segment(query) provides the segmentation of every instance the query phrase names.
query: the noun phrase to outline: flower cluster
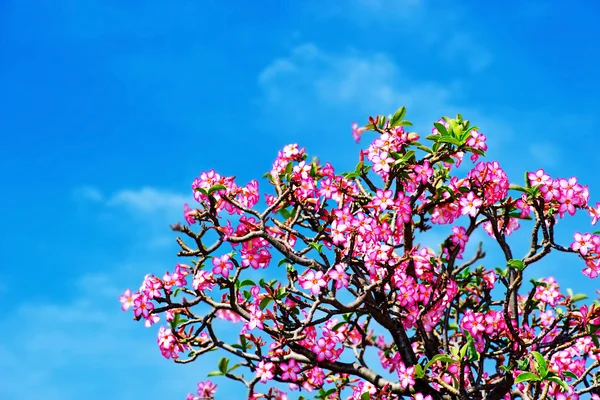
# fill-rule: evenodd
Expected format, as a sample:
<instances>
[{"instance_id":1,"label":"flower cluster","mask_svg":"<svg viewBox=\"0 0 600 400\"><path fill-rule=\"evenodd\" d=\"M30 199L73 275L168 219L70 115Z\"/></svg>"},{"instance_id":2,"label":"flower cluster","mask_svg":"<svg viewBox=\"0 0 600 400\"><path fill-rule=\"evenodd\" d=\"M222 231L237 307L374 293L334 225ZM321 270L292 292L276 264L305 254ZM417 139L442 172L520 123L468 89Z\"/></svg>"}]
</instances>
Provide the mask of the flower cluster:
<instances>
[{"instance_id":1,"label":"flower cluster","mask_svg":"<svg viewBox=\"0 0 600 400\"><path fill-rule=\"evenodd\" d=\"M175 224L181 256L194 258L190 265L179 264L161 277L147 275L138 291L127 290L120 298L123 310L133 309L134 318L152 327L164 313L166 324L158 329L159 352L165 357L185 364L215 349L242 360L231 367L227 357L210 376L225 376L246 385L251 399L286 400L288 394L270 385L286 382L291 391L315 392L323 400L339 399L345 392L349 399L430 400L445 398L479 398L492 387L504 391L495 398L511 399L512 389L534 399L542 393L557 399L577 399L584 393L600 392L600 383L590 380L599 357L600 306L574 304L583 297L563 292L553 278L535 280L527 293L522 271L552 252L574 253L585 260L584 274L595 279L600 273L600 235L577 232L570 246L560 245L553 231L557 220L586 209L595 224L600 218L600 202L589 208L589 190L575 179L553 179L542 169L527 174L524 187L513 184L497 161L479 161L487 149L486 137L461 117L439 119L427 139L430 147L418 142L420 135L407 132L402 108L391 117L371 117L366 127L352 126L352 134L357 141L369 130L377 137L360 154L356 170L338 175L331 164L309 161L305 149L296 144L286 145L278 154L267 177L275 192L261 194L256 179L243 186L213 170L202 172L191 185L197 208L184 204L183 216L188 225ZM499 244L506 259L506 268L487 269L478 263L486 255L480 248L473 254L466 246L480 228ZM534 220L529 253L516 260L505 237L525 227L528 219ZM451 225L451 231L438 249L423 245L418 234L432 229L432 225ZM188 395L187 400L214 399L217 385L209 381L198 383L197 393ZM459 178L457 169L468 153L473 164ZM249 367L253 376L239 374L237 367ZM266 209L254 209L264 194ZM234 344L225 339L224 331L233 332ZM379 358L369 359L369 348L375 350Z\"/></svg>"}]
</instances>

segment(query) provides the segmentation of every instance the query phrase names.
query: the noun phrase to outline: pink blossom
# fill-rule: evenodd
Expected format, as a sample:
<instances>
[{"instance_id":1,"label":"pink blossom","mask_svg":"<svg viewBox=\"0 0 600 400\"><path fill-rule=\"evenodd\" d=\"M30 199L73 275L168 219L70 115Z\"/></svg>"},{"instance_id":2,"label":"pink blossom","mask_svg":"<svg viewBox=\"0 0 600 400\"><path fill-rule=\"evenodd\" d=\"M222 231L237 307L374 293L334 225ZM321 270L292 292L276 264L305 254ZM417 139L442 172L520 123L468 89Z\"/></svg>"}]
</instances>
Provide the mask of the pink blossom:
<instances>
[{"instance_id":1,"label":"pink blossom","mask_svg":"<svg viewBox=\"0 0 600 400\"><path fill-rule=\"evenodd\" d=\"M265 360L261 360L257 366L256 371L256 376L259 377L261 382L265 383L269 380L273 379L274 377L275 364L271 362L266 362Z\"/></svg>"},{"instance_id":2,"label":"pink blossom","mask_svg":"<svg viewBox=\"0 0 600 400\"><path fill-rule=\"evenodd\" d=\"M404 390L411 386L415 384L415 380L414 378L415 374L415 370L414 366L408 367L408 368L400 361L398 363L397 370L398 376L400 380L400 384Z\"/></svg>"},{"instance_id":3,"label":"pink blossom","mask_svg":"<svg viewBox=\"0 0 600 400\"><path fill-rule=\"evenodd\" d=\"M193 209L192 210L186 202L184 205L184 217L187 223L191 225L195 223L196 222L196 218L195 218L198 214L197 210Z\"/></svg>"},{"instance_id":4,"label":"pink blossom","mask_svg":"<svg viewBox=\"0 0 600 400\"><path fill-rule=\"evenodd\" d=\"M326 286L327 284L325 277L322 271L316 271L310 270L303 276L299 276L298 280L302 288L306 290L309 290L315 295L319 294L322 288Z\"/></svg>"},{"instance_id":5,"label":"pink blossom","mask_svg":"<svg viewBox=\"0 0 600 400\"><path fill-rule=\"evenodd\" d=\"M551 179L549 175L545 174L544 170L543 169L539 169L539 170L535 172L531 172L528 174L528 178L530 182L531 186L547 185L551 183Z\"/></svg>"},{"instance_id":6,"label":"pink blossom","mask_svg":"<svg viewBox=\"0 0 600 400\"><path fill-rule=\"evenodd\" d=\"M212 273L216 275L221 275L225 278L228 278L229 274L229 271L233 269L233 264L230 260L230 255L226 254L220 257L216 257L212 259L213 268Z\"/></svg>"},{"instance_id":7,"label":"pink blossom","mask_svg":"<svg viewBox=\"0 0 600 400\"><path fill-rule=\"evenodd\" d=\"M202 398L209 398L213 397L216 391L217 385L212 383L210 380L206 380L208 381L200 382L198 383L198 387L197 391L198 395Z\"/></svg>"},{"instance_id":8,"label":"pink blossom","mask_svg":"<svg viewBox=\"0 0 600 400\"><path fill-rule=\"evenodd\" d=\"M478 198L473 192L469 192L466 196L463 196L460 200L460 204L462 208L461 211L462 215L466 215L468 214L473 217L476 216L480 206L483 204L483 201Z\"/></svg>"},{"instance_id":9,"label":"pink blossom","mask_svg":"<svg viewBox=\"0 0 600 400\"><path fill-rule=\"evenodd\" d=\"M347 267L344 263L335 265L334 269L329 271L328 275L335 283L336 289L347 288L349 283L348 278L349 278L345 270Z\"/></svg>"},{"instance_id":10,"label":"pink blossom","mask_svg":"<svg viewBox=\"0 0 600 400\"><path fill-rule=\"evenodd\" d=\"M300 372L300 367L297 363L295 359L291 359L286 363L281 363L279 366L282 372L281 377L282 380L290 380L294 382L297 380L297 373Z\"/></svg>"},{"instance_id":11,"label":"pink blossom","mask_svg":"<svg viewBox=\"0 0 600 400\"><path fill-rule=\"evenodd\" d=\"M131 290L127 288L123 295L120 296L119 299L122 304L122 310L125 311L134 306L134 303L137 297L139 297L139 293L132 294Z\"/></svg>"},{"instance_id":12,"label":"pink blossom","mask_svg":"<svg viewBox=\"0 0 600 400\"><path fill-rule=\"evenodd\" d=\"M388 190L384 191L379 188L376 193L376 197L373 200L373 205L377 208L381 210L385 210L390 207L394 205L393 194L393 190Z\"/></svg>"}]
</instances>

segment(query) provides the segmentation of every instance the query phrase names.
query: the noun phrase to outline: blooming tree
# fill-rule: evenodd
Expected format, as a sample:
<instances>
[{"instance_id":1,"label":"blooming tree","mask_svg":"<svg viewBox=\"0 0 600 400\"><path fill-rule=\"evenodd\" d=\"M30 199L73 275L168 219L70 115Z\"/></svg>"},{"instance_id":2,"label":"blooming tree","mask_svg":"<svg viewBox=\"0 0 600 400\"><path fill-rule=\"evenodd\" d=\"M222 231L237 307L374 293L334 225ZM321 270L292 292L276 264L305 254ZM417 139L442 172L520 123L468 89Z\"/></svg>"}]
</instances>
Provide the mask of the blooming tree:
<instances>
[{"instance_id":1,"label":"blooming tree","mask_svg":"<svg viewBox=\"0 0 600 400\"><path fill-rule=\"evenodd\" d=\"M576 180L551 177L542 170L526 173L524 184L512 184L498 162L480 160L487 150L486 137L460 116L440 119L423 141L417 133L408 133L404 107L391 116L373 116L365 127L352 126L357 143L369 130L376 136L368 148L360 151L360 161L353 172L338 174L330 164L308 159L304 149L293 143L280 151L267 178L272 190L261 203L257 180L240 187L232 177L222 176L213 170L201 174L192 184L196 207L184 206L185 223L171 227L178 233L179 255L191 260L161 277L147 274L138 292L127 290L121 298L123 309L133 308L134 318L152 326L163 316L167 324L159 328L158 344L163 356L185 364L217 349L225 355L210 376L224 376L245 386L248 399L288 399L288 393L300 399L404 399L427 400L452 399L600 399L599 352L600 307L596 304L576 305L586 297L562 292L553 277L525 282L522 275L533 264L558 251L582 259L583 274L593 279L600 273L600 235L576 232L572 244L556 243L556 222L581 210L590 214L594 225L600 217L600 203L590 208L588 188ZM487 268L479 264L485 255L481 246L465 252L469 239L480 228L500 250L504 260ZM419 241L435 225L449 233L438 249L422 246ZM507 237L517 229L530 230L526 254L516 254ZM210 381L199 382L197 395L189 394L188 400L214 398L217 385Z\"/></svg>"}]
</instances>

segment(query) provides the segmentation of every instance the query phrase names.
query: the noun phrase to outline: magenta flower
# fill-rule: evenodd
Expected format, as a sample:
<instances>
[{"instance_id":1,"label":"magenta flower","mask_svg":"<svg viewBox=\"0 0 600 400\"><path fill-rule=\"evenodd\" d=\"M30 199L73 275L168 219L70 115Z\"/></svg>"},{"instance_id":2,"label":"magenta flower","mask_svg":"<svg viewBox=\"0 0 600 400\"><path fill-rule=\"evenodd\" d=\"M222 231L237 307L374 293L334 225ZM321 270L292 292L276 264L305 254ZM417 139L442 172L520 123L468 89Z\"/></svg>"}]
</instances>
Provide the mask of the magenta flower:
<instances>
[{"instance_id":1,"label":"magenta flower","mask_svg":"<svg viewBox=\"0 0 600 400\"><path fill-rule=\"evenodd\" d=\"M531 186L548 185L552 182L552 180L549 175L545 174L544 170L543 169L539 169L539 170L535 172L531 172L528 174L528 178L530 182Z\"/></svg>"},{"instance_id":2,"label":"magenta flower","mask_svg":"<svg viewBox=\"0 0 600 400\"><path fill-rule=\"evenodd\" d=\"M297 373L300 372L300 367L297 363L295 359L291 359L286 363L282 363L278 366L282 370L281 377L282 380L290 380L294 382L297 380Z\"/></svg>"},{"instance_id":3,"label":"magenta flower","mask_svg":"<svg viewBox=\"0 0 600 400\"><path fill-rule=\"evenodd\" d=\"M233 264L230 260L230 255L226 254L220 257L216 257L212 259L213 268L212 273L215 275L221 275L225 278L228 278L229 274L229 271L233 269Z\"/></svg>"},{"instance_id":4,"label":"magenta flower","mask_svg":"<svg viewBox=\"0 0 600 400\"><path fill-rule=\"evenodd\" d=\"M415 384L414 374L415 376L415 370L414 366L408 367L408 368L399 360L397 368L397 372L400 380L400 384L404 390L411 386Z\"/></svg>"},{"instance_id":5,"label":"magenta flower","mask_svg":"<svg viewBox=\"0 0 600 400\"><path fill-rule=\"evenodd\" d=\"M390 207L394 206L393 194L393 190L388 190L384 191L379 188L376 193L376 197L373 200L373 205L380 210L385 210Z\"/></svg>"},{"instance_id":6,"label":"magenta flower","mask_svg":"<svg viewBox=\"0 0 600 400\"><path fill-rule=\"evenodd\" d=\"M217 385L212 383L210 380L206 380L208 381L200 382L198 384L198 388L197 392L200 397L203 398L209 398L213 397L216 391Z\"/></svg>"},{"instance_id":7,"label":"magenta flower","mask_svg":"<svg viewBox=\"0 0 600 400\"><path fill-rule=\"evenodd\" d=\"M478 198L473 192L469 192L466 196L463 196L460 200L460 204L462 208L460 214L465 215L469 214L470 216L475 217L479 209L484 202Z\"/></svg>"},{"instance_id":8,"label":"magenta flower","mask_svg":"<svg viewBox=\"0 0 600 400\"><path fill-rule=\"evenodd\" d=\"M264 383L274 378L274 374L275 366L272 362L266 362L264 360L260 361L256 369L256 376L259 377L261 382Z\"/></svg>"},{"instance_id":9,"label":"magenta flower","mask_svg":"<svg viewBox=\"0 0 600 400\"><path fill-rule=\"evenodd\" d=\"M120 296L119 299L122 304L122 310L125 311L134 306L134 303L137 297L139 297L139 293L132 294L131 290L127 288L123 295Z\"/></svg>"},{"instance_id":10,"label":"magenta flower","mask_svg":"<svg viewBox=\"0 0 600 400\"><path fill-rule=\"evenodd\" d=\"M306 290L309 290L315 295L319 294L322 288L326 286L327 284L325 277L322 271L317 271L309 270L305 275L298 278L298 280L302 288Z\"/></svg>"}]
</instances>

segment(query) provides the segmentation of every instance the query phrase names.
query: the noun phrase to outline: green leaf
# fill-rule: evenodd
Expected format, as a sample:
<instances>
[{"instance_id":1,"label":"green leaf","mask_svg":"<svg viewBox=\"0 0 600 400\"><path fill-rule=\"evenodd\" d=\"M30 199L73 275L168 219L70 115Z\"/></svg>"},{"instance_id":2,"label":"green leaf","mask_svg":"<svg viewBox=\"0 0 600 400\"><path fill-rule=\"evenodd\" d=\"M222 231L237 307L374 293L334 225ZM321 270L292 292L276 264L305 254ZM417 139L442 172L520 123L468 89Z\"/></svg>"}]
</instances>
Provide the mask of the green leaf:
<instances>
[{"instance_id":1,"label":"green leaf","mask_svg":"<svg viewBox=\"0 0 600 400\"><path fill-rule=\"evenodd\" d=\"M578 376L573 373L574 372L568 371L564 371L563 374L565 377L569 377L576 380L578 379Z\"/></svg>"},{"instance_id":2,"label":"green leaf","mask_svg":"<svg viewBox=\"0 0 600 400\"><path fill-rule=\"evenodd\" d=\"M277 291L276 296L277 300L281 300L287 297L288 293L286 289L282 288L281 288Z\"/></svg>"},{"instance_id":3,"label":"green leaf","mask_svg":"<svg viewBox=\"0 0 600 400\"><path fill-rule=\"evenodd\" d=\"M547 367L547 362L542 354L536 351L532 351L531 353L535 359L537 366L537 371L541 378L545 378L546 377L548 372Z\"/></svg>"},{"instance_id":4,"label":"green leaf","mask_svg":"<svg viewBox=\"0 0 600 400\"><path fill-rule=\"evenodd\" d=\"M598 335L591 335L592 340L594 344L596 347L600 347L600 340L598 339Z\"/></svg>"},{"instance_id":5,"label":"green leaf","mask_svg":"<svg viewBox=\"0 0 600 400\"><path fill-rule=\"evenodd\" d=\"M333 331L337 331L338 329L346 324L346 322L340 322L335 325L334 325L332 329Z\"/></svg>"},{"instance_id":6,"label":"green leaf","mask_svg":"<svg viewBox=\"0 0 600 400\"><path fill-rule=\"evenodd\" d=\"M198 187L194 189L194 190L199 192L205 195L206 196L208 196L208 192L203 188L200 188Z\"/></svg>"},{"instance_id":7,"label":"green leaf","mask_svg":"<svg viewBox=\"0 0 600 400\"><path fill-rule=\"evenodd\" d=\"M515 382L516 383L518 383L530 381L541 381L541 378L533 373L529 372L524 372L522 373L516 377Z\"/></svg>"},{"instance_id":8,"label":"green leaf","mask_svg":"<svg viewBox=\"0 0 600 400\"><path fill-rule=\"evenodd\" d=\"M446 128L443 124L436 122L435 121L434 125L438 131L442 136L449 136L449 134Z\"/></svg>"},{"instance_id":9,"label":"green leaf","mask_svg":"<svg viewBox=\"0 0 600 400\"><path fill-rule=\"evenodd\" d=\"M361 173L364 166L364 162L362 161L358 163L355 169L356 174L357 173Z\"/></svg>"},{"instance_id":10,"label":"green leaf","mask_svg":"<svg viewBox=\"0 0 600 400\"><path fill-rule=\"evenodd\" d=\"M361 396L361 400L370 400L371 398L370 393L368 392L364 392Z\"/></svg>"},{"instance_id":11,"label":"green leaf","mask_svg":"<svg viewBox=\"0 0 600 400\"><path fill-rule=\"evenodd\" d=\"M213 186L208 190L208 195L210 195L217 191L221 190L225 190L228 188L224 185L220 184L217 184Z\"/></svg>"},{"instance_id":12,"label":"green leaf","mask_svg":"<svg viewBox=\"0 0 600 400\"><path fill-rule=\"evenodd\" d=\"M221 373L223 374L227 373L228 363L229 365L229 359L225 358L221 358L218 364L218 368Z\"/></svg>"},{"instance_id":13,"label":"green leaf","mask_svg":"<svg viewBox=\"0 0 600 400\"><path fill-rule=\"evenodd\" d=\"M280 266L287 263L289 263L291 262L287 259L285 258L283 259L278 262L278 266Z\"/></svg>"},{"instance_id":14,"label":"green leaf","mask_svg":"<svg viewBox=\"0 0 600 400\"><path fill-rule=\"evenodd\" d=\"M545 380L553 382L561 386L562 389L566 392L568 392L569 388L569 385L564 381L558 377L556 376L551 376L553 377L549 377Z\"/></svg>"},{"instance_id":15,"label":"green leaf","mask_svg":"<svg viewBox=\"0 0 600 400\"><path fill-rule=\"evenodd\" d=\"M432 150L429 148L423 145L419 144L413 143L414 146L423 151L427 153L432 153Z\"/></svg>"},{"instance_id":16,"label":"green leaf","mask_svg":"<svg viewBox=\"0 0 600 400\"><path fill-rule=\"evenodd\" d=\"M225 375L219 371L212 371L207 374L208 377L219 376Z\"/></svg>"},{"instance_id":17,"label":"green leaf","mask_svg":"<svg viewBox=\"0 0 600 400\"><path fill-rule=\"evenodd\" d=\"M291 215L290 211L285 208L280 208L278 212L283 218L287 220L288 219L292 216Z\"/></svg>"},{"instance_id":18,"label":"green leaf","mask_svg":"<svg viewBox=\"0 0 600 400\"><path fill-rule=\"evenodd\" d=\"M464 149L473 153L477 154L481 156L485 156L486 155L485 151L471 147L467 146Z\"/></svg>"},{"instance_id":19,"label":"green leaf","mask_svg":"<svg viewBox=\"0 0 600 400\"><path fill-rule=\"evenodd\" d=\"M468 348L468 343L466 343L460 348L459 353L459 355L461 360L465 358Z\"/></svg>"},{"instance_id":20,"label":"green leaf","mask_svg":"<svg viewBox=\"0 0 600 400\"><path fill-rule=\"evenodd\" d=\"M347 179L353 179L357 178L361 176L361 174L357 172L352 172L348 173L344 173L341 175Z\"/></svg>"},{"instance_id":21,"label":"green leaf","mask_svg":"<svg viewBox=\"0 0 600 400\"><path fill-rule=\"evenodd\" d=\"M583 300L588 299L588 296L584 294L580 293L578 294L574 294L576 295L571 296L571 302L575 302Z\"/></svg>"},{"instance_id":22,"label":"green leaf","mask_svg":"<svg viewBox=\"0 0 600 400\"><path fill-rule=\"evenodd\" d=\"M415 364L417 365L414 365L415 371L415 377L418 378L422 378L424 375L423 367L419 364Z\"/></svg>"},{"instance_id":23,"label":"green leaf","mask_svg":"<svg viewBox=\"0 0 600 400\"><path fill-rule=\"evenodd\" d=\"M516 190L525 193L527 193L527 189L521 186L514 184L510 184L509 187L510 190Z\"/></svg>"},{"instance_id":24,"label":"green leaf","mask_svg":"<svg viewBox=\"0 0 600 400\"><path fill-rule=\"evenodd\" d=\"M263 310L274 300L270 297L266 297L262 299L259 305L260 309Z\"/></svg>"},{"instance_id":25,"label":"green leaf","mask_svg":"<svg viewBox=\"0 0 600 400\"><path fill-rule=\"evenodd\" d=\"M254 281L250 279L246 279L242 281L238 281L236 284L238 289L247 286L254 286L256 285Z\"/></svg>"},{"instance_id":26,"label":"green leaf","mask_svg":"<svg viewBox=\"0 0 600 400\"><path fill-rule=\"evenodd\" d=\"M397 126L398 122L402 121L406 113L406 109L403 105L403 107L401 107L395 112L390 121L390 124L392 127Z\"/></svg>"},{"instance_id":27,"label":"green leaf","mask_svg":"<svg viewBox=\"0 0 600 400\"><path fill-rule=\"evenodd\" d=\"M461 143L456 139L451 137L440 137L437 141L437 142L442 143L447 143L452 144L458 146L460 146Z\"/></svg>"},{"instance_id":28,"label":"green leaf","mask_svg":"<svg viewBox=\"0 0 600 400\"><path fill-rule=\"evenodd\" d=\"M323 244L312 242L307 245L312 248L313 248L319 252L320 253L322 252Z\"/></svg>"},{"instance_id":29,"label":"green leaf","mask_svg":"<svg viewBox=\"0 0 600 400\"><path fill-rule=\"evenodd\" d=\"M478 352L474 343L474 339L473 338L469 332L465 332L467 336L468 354L468 361L474 361L479 360L480 356Z\"/></svg>"},{"instance_id":30,"label":"green leaf","mask_svg":"<svg viewBox=\"0 0 600 400\"><path fill-rule=\"evenodd\" d=\"M425 365L424 370L428 370L430 366L437 362L448 363L454 363L458 361L455 359L445 354L438 354L434 356L433 356L431 360Z\"/></svg>"},{"instance_id":31,"label":"green leaf","mask_svg":"<svg viewBox=\"0 0 600 400\"><path fill-rule=\"evenodd\" d=\"M522 260L514 259L512 259L507 262L507 265L516 269L520 271L524 270L526 266Z\"/></svg>"}]
</instances>

